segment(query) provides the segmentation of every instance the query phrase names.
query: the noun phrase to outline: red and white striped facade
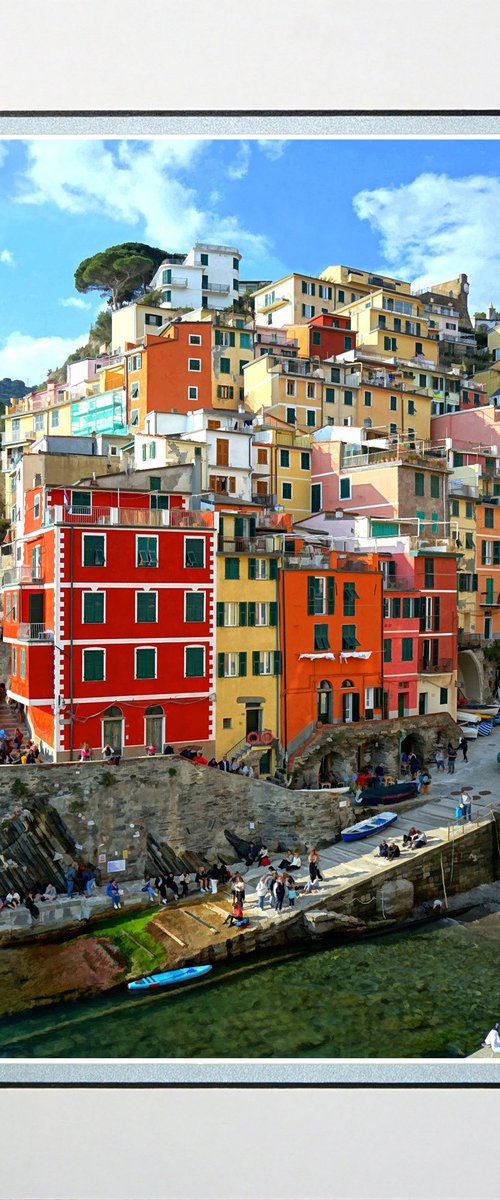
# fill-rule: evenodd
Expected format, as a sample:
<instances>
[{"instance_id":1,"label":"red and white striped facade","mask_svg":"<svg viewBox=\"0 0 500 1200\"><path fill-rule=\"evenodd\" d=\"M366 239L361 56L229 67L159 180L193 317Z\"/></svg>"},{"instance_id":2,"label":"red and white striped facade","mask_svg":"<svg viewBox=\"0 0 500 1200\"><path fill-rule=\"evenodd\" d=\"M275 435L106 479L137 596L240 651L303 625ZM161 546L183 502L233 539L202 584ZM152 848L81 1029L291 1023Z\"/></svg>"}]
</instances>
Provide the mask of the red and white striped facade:
<instances>
[{"instance_id":1,"label":"red and white striped facade","mask_svg":"<svg viewBox=\"0 0 500 1200\"><path fill-rule=\"evenodd\" d=\"M17 566L3 578L4 641L13 647L9 695L23 703L33 735L55 762L78 757L83 741L98 752L103 743L120 744L125 755L141 754L152 739L160 751L165 741L176 748L195 744L212 756L215 744L215 562L217 513L187 511L187 498L177 494L162 498L168 508L153 507L152 493L110 489L38 487L27 493L24 532L17 545L23 548Z\"/></svg>"}]
</instances>

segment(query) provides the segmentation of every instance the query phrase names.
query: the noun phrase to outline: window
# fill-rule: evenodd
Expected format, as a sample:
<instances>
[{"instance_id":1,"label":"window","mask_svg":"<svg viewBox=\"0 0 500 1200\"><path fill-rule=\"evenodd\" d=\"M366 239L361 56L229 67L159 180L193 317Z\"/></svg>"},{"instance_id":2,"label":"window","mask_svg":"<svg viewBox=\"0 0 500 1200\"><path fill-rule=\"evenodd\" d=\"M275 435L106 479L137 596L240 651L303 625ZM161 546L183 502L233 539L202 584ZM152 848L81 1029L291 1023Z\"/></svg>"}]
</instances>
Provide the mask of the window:
<instances>
[{"instance_id":1,"label":"window","mask_svg":"<svg viewBox=\"0 0 500 1200\"><path fill-rule=\"evenodd\" d=\"M15 676L17 675L17 648L12 646L12 675Z\"/></svg>"},{"instance_id":2,"label":"window","mask_svg":"<svg viewBox=\"0 0 500 1200\"><path fill-rule=\"evenodd\" d=\"M255 571L254 578L260 580L266 580L270 577L268 563L266 559L253 560L255 562ZM252 578L250 564L251 560L249 560L249 578Z\"/></svg>"},{"instance_id":3,"label":"window","mask_svg":"<svg viewBox=\"0 0 500 1200\"><path fill-rule=\"evenodd\" d=\"M308 576L308 605L307 607L308 615L323 615L326 611L326 582L325 577L321 576L320 577Z\"/></svg>"},{"instance_id":4,"label":"window","mask_svg":"<svg viewBox=\"0 0 500 1200\"><path fill-rule=\"evenodd\" d=\"M188 399L197 401L198 397L198 386L188 386Z\"/></svg>"},{"instance_id":5,"label":"window","mask_svg":"<svg viewBox=\"0 0 500 1200\"><path fill-rule=\"evenodd\" d=\"M217 390L217 397L221 399L233 399L234 391L233 386L222 385L218 385Z\"/></svg>"},{"instance_id":6,"label":"window","mask_svg":"<svg viewBox=\"0 0 500 1200\"><path fill-rule=\"evenodd\" d=\"M282 499L292 500L292 483L283 482L282 485Z\"/></svg>"},{"instance_id":7,"label":"window","mask_svg":"<svg viewBox=\"0 0 500 1200\"><path fill-rule=\"evenodd\" d=\"M103 681L105 677L104 669L106 665L104 661L105 657L103 649L87 649L83 651L83 681Z\"/></svg>"},{"instance_id":8,"label":"window","mask_svg":"<svg viewBox=\"0 0 500 1200\"><path fill-rule=\"evenodd\" d=\"M492 553L493 542L484 540L483 539L481 547L481 561L482 565L491 565L493 560Z\"/></svg>"},{"instance_id":9,"label":"window","mask_svg":"<svg viewBox=\"0 0 500 1200\"><path fill-rule=\"evenodd\" d=\"M195 623L204 622L205 618L205 592L187 592L185 595L185 621Z\"/></svg>"},{"instance_id":10,"label":"window","mask_svg":"<svg viewBox=\"0 0 500 1200\"><path fill-rule=\"evenodd\" d=\"M494 526L494 512L493 508L486 507L484 515L484 522L485 528L492 529Z\"/></svg>"},{"instance_id":11,"label":"window","mask_svg":"<svg viewBox=\"0 0 500 1200\"><path fill-rule=\"evenodd\" d=\"M326 386L325 391L325 402L330 403L335 403L335 388Z\"/></svg>"},{"instance_id":12,"label":"window","mask_svg":"<svg viewBox=\"0 0 500 1200\"><path fill-rule=\"evenodd\" d=\"M451 515L455 517L459 517L459 501L455 499L451 501Z\"/></svg>"},{"instance_id":13,"label":"window","mask_svg":"<svg viewBox=\"0 0 500 1200\"><path fill-rule=\"evenodd\" d=\"M283 468L290 468L290 454L289 450L285 449L280 449L280 466Z\"/></svg>"},{"instance_id":14,"label":"window","mask_svg":"<svg viewBox=\"0 0 500 1200\"><path fill-rule=\"evenodd\" d=\"M207 266L209 262L209 258L207 253L200 253L200 265L205 266Z\"/></svg>"},{"instance_id":15,"label":"window","mask_svg":"<svg viewBox=\"0 0 500 1200\"><path fill-rule=\"evenodd\" d=\"M135 677L137 680L146 679L152 679L156 678L156 649L152 647L146 648L136 648L135 653Z\"/></svg>"},{"instance_id":16,"label":"window","mask_svg":"<svg viewBox=\"0 0 500 1200\"><path fill-rule=\"evenodd\" d=\"M345 301L345 291L339 288L338 293L338 300L339 304L344 303Z\"/></svg>"},{"instance_id":17,"label":"window","mask_svg":"<svg viewBox=\"0 0 500 1200\"><path fill-rule=\"evenodd\" d=\"M439 499L440 493L440 480L439 476L431 475L430 486L430 491L431 497Z\"/></svg>"},{"instance_id":18,"label":"window","mask_svg":"<svg viewBox=\"0 0 500 1200\"><path fill-rule=\"evenodd\" d=\"M157 592L136 592L136 623L157 622Z\"/></svg>"},{"instance_id":19,"label":"window","mask_svg":"<svg viewBox=\"0 0 500 1200\"><path fill-rule=\"evenodd\" d=\"M83 624L103 624L105 619L104 615L105 601L105 596L104 592L83 592Z\"/></svg>"},{"instance_id":20,"label":"window","mask_svg":"<svg viewBox=\"0 0 500 1200\"><path fill-rule=\"evenodd\" d=\"M392 338L388 336L384 336L384 349L388 351L397 351L397 338Z\"/></svg>"},{"instance_id":21,"label":"window","mask_svg":"<svg viewBox=\"0 0 500 1200\"><path fill-rule=\"evenodd\" d=\"M185 567L192 568L203 568L205 564L205 542L204 538L185 538Z\"/></svg>"},{"instance_id":22,"label":"window","mask_svg":"<svg viewBox=\"0 0 500 1200\"><path fill-rule=\"evenodd\" d=\"M416 342L415 345L415 355L418 356L423 354L423 344L420 342Z\"/></svg>"},{"instance_id":23,"label":"window","mask_svg":"<svg viewBox=\"0 0 500 1200\"><path fill-rule=\"evenodd\" d=\"M473 536L472 532L465 532L465 549L475 549Z\"/></svg>"},{"instance_id":24,"label":"window","mask_svg":"<svg viewBox=\"0 0 500 1200\"><path fill-rule=\"evenodd\" d=\"M269 624L268 615L268 606L267 602L256 602L255 605L254 622L255 626L266 626Z\"/></svg>"},{"instance_id":25,"label":"window","mask_svg":"<svg viewBox=\"0 0 500 1200\"><path fill-rule=\"evenodd\" d=\"M355 616L355 610L356 600L359 598L356 592L354 582L345 582L343 590L343 612L344 616Z\"/></svg>"},{"instance_id":26,"label":"window","mask_svg":"<svg viewBox=\"0 0 500 1200\"><path fill-rule=\"evenodd\" d=\"M424 563L424 585L426 589L434 589L434 558L425 558Z\"/></svg>"},{"instance_id":27,"label":"window","mask_svg":"<svg viewBox=\"0 0 500 1200\"><path fill-rule=\"evenodd\" d=\"M316 395L316 384L309 382L307 382L306 389L306 395L308 399L314 399Z\"/></svg>"},{"instance_id":28,"label":"window","mask_svg":"<svg viewBox=\"0 0 500 1200\"><path fill-rule=\"evenodd\" d=\"M397 411L397 397L395 396L391 396L390 399L390 410L393 411Z\"/></svg>"},{"instance_id":29,"label":"window","mask_svg":"<svg viewBox=\"0 0 500 1200\"><path fill-rule=\"evenodd\" d=\"M56 410L51 413L51 424L53 428L57 428L59 425L60 413Z\"/></svg>"},{"instance_id":30,"label":"window","mask_svg":"<svg viewBox=\"0 0 500 1200\"><path fill-rule=\"evenodd\" d=\"M225 579L239 579L239 572L240 560L236 557L225 557Z\"/></svg>"},{"instance_id":31,"label":"window","mask_svg":"<svg viewBox=\"0 0 500 1200\"><path fill-rule=\"evenodd\" d=\"M321 335L320 331L313 331L312 338L312 344L318 347L321 343ZM320 295L321 293L321 287L320 289Z\"/></svg>"},{"instance_id":32,"label":"window","mask_svg":"<svg viewBox=\"0 0 500 1200\"><path fill-rule=\"evenodd\" d=\"M149 458L153 460L156 456L156 445L154 442L150 442L149 445Z\"/></svg>"},{"instance_id":33,"label":"window","mask_svg":"<svg viewBox=\"0 0 500 1200\"><path fill-rule=\"evenodd\" d=\"M402 661L405 662L412 661L413 657L413 638L402 638Z\"/></svg>"},{"instance_id":34,"label":"window","mask_svg":"<svg viewBox=\"0 0 500 1200\"><path fill-rule=\"evenodd\" d=\"M440 705L448 705L448 688L442 687L440 689Z\"/></svg>"},{"instance_id":35,"label":"window","mask_svg":"<svg viewBox=\"0 0 500 1200\"><path fill-rule=\"evenodd\" d=\"M470 501L466 501L465 511L466 519L473 519L473 503Z\"/></svg>"},{"instance_id":36,"label":"window","mask_svg":"<svg viewBox=\"0 0 500 1200\"><path fill-rule=\"evenodd\" d=\"M334 367L336 368L332 368L330 373L332 383L336 383L340 382L341 376L340 368Z\"/></svg>"},{"instance_id":37,"label":"window","mask_svg":"<svg viewBox=\"0 0 500 1200\"><path fill-rule=\"evenodd\" d=\"M340 499L351 499L351 481L350 477L340 477L339 495Z\"/></svg>"},{"instance_id":38,"label":"window","mask_svg":"<svg viewBox=\"0 0 500 1200\"><path fill-rule=\"evenodd\" d=\"M140 385L139 381L134 381L136 382L131 382L130 389L130 395L131 401L135 401L139 400L140 394Z\"/></svg>"},{"instance_id":39,"label":"window","mask_svg":"<svg viewBox=\"0 0 500 1200\"><path fill-rule=\"evenodd\" d=\"M239 268L239 259L235 257L233 257L233 270L238 272Z\"/></svg>"},{"instance_id":40,"label":"window","mask_svg":"<svg viewBox=\"0 0 500 1200\"><path fill-rule=\"evenodd\" d=\"M309 282L302 280L302 293L313 296L315 295L315 283Z\"/></svg>"},{"instance_id":41,"label":"window","mask_svg":"<svg viewBox=\"0 0 500 1200\"><path fill-rule=\"evenodd\" d=\"M24 648L21 648L20 653L20 678L25 680L26 674L26 652Z\"/></svg>"},{"instance_id":42,"label":"window","mask_svg":"<svg viewBox=\"0 0 500 1200\"><path fill-rule=\"evenodd\" d=\"M142 366L142 354L130 355L128 362L129 368L129 372L134 372L140 370Z\"/></svg>"},{"instance_id":43,"label":"window","mask_svg":"<svg viewBox=\"0 0 500 1200\"><path fill-rule=\"evenodd\" d=\"M286 420L288 424L296 424L296 409L289 407L286 411Z\"/></svg>"},{"instance_id":44,"label":"window","mask_svg":"<svg viewBox=\"0 0 500 1200\"><path fill-rule=\"evenodd\" d=\"M365 391L364 394L364 405L369 407L372 403L372 395L371 391Z\"/></svg>"},{"instance_id":45,"label":"window","mask_svg":"<svg viewBox=\"0 0 500 1200\"><path fill-rule=\"evenodd\" d=\"M384 639L383 648L383 658L385 663L389 663L392 662L392 639Z\"/></svg>"},{"instance_id":46,"label":"window","mask_svg":"<svg viewBox=\"0 0 500 1200\"><path fill-rule=\"evenodd\" d=\"M105 535L97 535L83 534L83 566L90 567L97 566L102 568L105 564Z\"/></svg>"},{"instance_id":47,"label":"window","mask_svg":"<svg viewBox=\"0 0 500 1200\"><path fill-rule=\"evenodd\" d=\"M286 384L286 395L290 397L295 397L296 393L296 382L293 380L287 379Z\"/></svg>"},{"instance_id":48,"label":"window","mask_svg":"<svg viewBox=\"0 0 500 1200\"><path fill-rule=\"evenodd\" d=\"M254 651L252 654L252 671L253 675L279 675L281 672L281 655L279 651Z\"/></svg>"},{"instance_id":49,"label":"window","mask_svg":"<svg viewBox=\"0 0 500 1200\"><path fill-rule=\"evenodd\" d=\"M137 536L136 541L136 567L143 567L158 568L158 536Z\"/></svg>"},{"instance_id":50,"label":"window","mask_svg":"<svg viewBox=\"0 0 500 1200\"><path fill-rule=\"evenodd\" d=\"M345 336L344 337L344 350L348 350L352 349L352 336L348 335L347 335Z\"/></svg>"},{"instance_id":51,"label":"window","mask_svg":"<svg viewBox=\"0 0 500 1200\"><path fill-rule=\"evenodd\" d=\"M425 484L425 478L423 473L415 472L415 496L424 496L425 492L424 482Z\"/></svg>"},{"instance_id":52,"label":"window","mask_svg":"<svg viewBox=\"0 0 500 1200\"><path fill-rule=\"evenodd\" d=\"M40 515L40 495L36 494L34 498L34 520L38 520Z\"/></svg>"},{"instance_id":53,"label":"window","mask_svg":"<svg viewBox=\"0 0 500 1200\"><path fill-rule=\"evenodd\" d=\"M359 643L356 638L356 626L353 624L342 624L342 650L355 650Z\"/></svg>"},{"instance_id":54,"label":"window","mask_svg":"<svg viewBox=\"0 0 500 1200\"><path fill-rule=\"evenodd\" d=\"M202 344L202 338L200 334L189 334L189 345L196 345L198 346Z\"/></svg>"},{"instance_id":55,"label":"window","mask_svg":"<svg viewBox=\"0 0 500 1200\"><path fill-rule=\"evenodd\" d=\"M328 624L314 624L314 651L318 651L329 650L329 645Z\"/></svg>"},{"instance_id":56,"label":"window","mask_svg":"<svg viewBox=\"0 0 500 1200\"><path fill-rule=\"evenodd\" d=\"M389 430L390 434L397 434L397 425L394 423L390 423L389 428Z\"/></svg>"},{"instance_id":57,"label":"window","mask_svg":"<svg viewBox=\"0 0 500 1200\"><path fill-rule=\"evenodd\" d=\"M413 400L409 400L408 403L408 414L411 415L415 415L416 411L416 408L415 403Z\"/></svg>"},{"instance_id":58,"label":"window","mask_svg":"<svg viewBox=\"0 0 500 1200\"><path fill-rule=\"evenodd\" d=\"M311 485L311 513L321 512L322 502L322 485L316 483Z\"/></svg>"},{"instance_id":59,"label":"window","mask_svg":"<svg viewBox=\"0 0 500 1200\"><path fill-rule=\"evenodd\" d=\"M247 332L242 332L239 336L239 342L241 350L242 348L252 350L252 345L251 334Z\"/></svg>"},{"instance_id":60,"label":"window","mask_svg":"<svg viewBox=\"0 0 500 1200\"><path fill-rule=\"evenodd\" d=\"M316 423L316 415L314 410L309 410L308 408L307 413L307 417L306 422L308 427L314 427Z\"/></svg>"},{"instance_id":61,"label":"window","mask_svg":"<svg viewBox=\"0 0 500 1200\"><path fill-rule=\"evenodd\" d=\"M192 372L201 372L201 360L197 358L188 358L188 370Z\"/></svg>"},{"instance_id":62,"label":"window","mask_svg":"<svg viewBox=\"0 0 500 1200\"><path fill-rule=\"evenodd\" d=\"M345 405L352 406L353 402L353 394L352 390L346 389L343 397Z\"/></svg>"},{"instance_id":63,"label":"window","mask_svg":"<svg viewBox=\"0 0 500 1200\"><path fill-rule=\"evenodd\" d=\"M229 374L231 370L231 366L230 359L226 357L221 357L220 362L220 369L221 373Z\"/></svg>"},{"instance_id":64,"label":"window","mask_svg":"<svg viewBox=\"0 0 500 1200\"><path fill-rule=\"evenodd\" d=\"M419 698L419 715L426 715L428 708L428 693L420 693Z\"/></svg>"},{"instance_id":65,"label":"window","mask_svg":"<svg viewBox=\"0 0 500 1200\"><path fill-rule=\"evenodd\" d=\"M73 512L77 513L81 512L87 515L91 513L92 503L92 497L91 492L87 491L72 491L71 496L71 507Z\"/></svg>"},{"instance_id":66,"label":"window","mask_svg":"<svg viewBox=\"0 0 500 1200\"><path fill-rule=\"evenodd\" d=\"M301 451L300 461L301 469L307 471L309 470L310 466L310 457L309 452L305 451Z\"/></svg>"},{"instance_id":67,"label":"window","mask_svg":"<svg viewBox=\"0 0 500 1200\"><path fill-rule=\"evenodd\" d=\"M307 304L302 304L302 316L308 318L314 317L315 313L315 306Z\"/></svg>"}]
</instances>

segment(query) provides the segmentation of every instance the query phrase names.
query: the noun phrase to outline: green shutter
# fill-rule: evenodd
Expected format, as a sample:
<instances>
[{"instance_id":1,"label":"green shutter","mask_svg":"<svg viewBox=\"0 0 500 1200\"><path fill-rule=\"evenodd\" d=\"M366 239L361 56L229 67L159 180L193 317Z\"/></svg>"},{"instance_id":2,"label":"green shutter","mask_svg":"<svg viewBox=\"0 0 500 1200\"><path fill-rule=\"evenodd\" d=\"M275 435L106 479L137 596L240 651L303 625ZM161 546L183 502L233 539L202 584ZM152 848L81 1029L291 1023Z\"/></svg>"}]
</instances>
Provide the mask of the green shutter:
<instances>
[{"instance_id":1,"label":"green shutter","mask_svg":"<svg viewBox=\"0 0 500 1200\"><path fill-rule=\"evenodd\" d=\"M104 650L89 650L84 652L83 658L84 668L84 681L104 681Z\"/></svg>"},{"instance_id":2,"label":"green shutter","mask_svg":"<svg viewBox=\"0 0 500 1200\"><path fill-rule=\"evenodd\" d=\"M100 624L104 622L104 592L98 593L84 593L84 600L83 623L98 623Z\"/></svg>"},{"instance_id":3,"label":"green shutter","mask_svg":"<svg viewBox=\"0 0 500 1200\"><path fill-rule=\"evenodd\" d=\"M269 622L270 626L277 626L278 606L276 602L270 602L269 609Z\"/></svg>"},{"instance_id":4,"label":"green shutter","mask_svg":"<svg viewBox=\"0 0 500 1200\"><path fill-rule=\"evenodd\" d=\"M255 619L256 611L255 602L251 601L248 604L248 626L255 626Z\"/></svg>"},{"instance_id":5,"label":"green shutter","mask_svg":"<svg viewBox=\"0 0 500 1200\"><path fill-rule=\"evenodd\" d=\"M257 522L255 516L251 516L249 519L249 537L255 537L256 535Z\"/></svg>"},{"instance_id":6,"label":"green shutter","mask_svg":"<svg viewBox=\"0 0 500 1200\"><path fill-rule=\"evenodd\" d=\"M281 674L281 651L273 651L274 669L274 673L276 676Z\"/></svg>"},{"instance_id":7,"label":"green shutter","mask_svg":"<svg viewBox=\"0 0 500 1200\"><path fill-rule=\"evenodd\" d=\"M204 673L204 650L200 647L188 647L186 651L186 677L203 677Z\"/></svg>"},{"instance_id":8,"label":"green shutter","mask_svg":"<svg viewBox=\"0 0 500 1200\"><path fill-rule=\"evenodd\" d=\"M201 622L204 620L205 612L204 593L186 593L186 622Z\"/></svg>"},{"instance_id":9,"label":"green shutter","mask_svg":"<svg viewBox=\"0 0 500 1200\"><path fill-rule=\"evenodd\" d=\"M407 619L411 618L411 598L403 598L403 619Z\"/></svg>"},{"instance_id":10,"label":"green shutter","mask_svg":"<svg viewBox=\"0 0 500 1200\"><path fill-rule=\"evenodd\" d=\"M216 606L216 623L218 627L224 627L224 603L219 601Z\"/></svg>"},{"instance_id":11,"label":"green shutter","mask_svg":"<svg viewBox=\"0 0 500 1200\"><path fill-rule=\"evenodd\" d=\"M278 566L277 559L273 558L269 562L269 578L275 580L277 579L278 571Z\"/></svg>"},{"instance_id":12,"label":"green shutter","mask_svg":"<svg viewBox=\"0 0 500 1200\"><path fill-rule=\"evenodd\" d=\"M256 576L256 558L248 558L248 578L254 580L255 580Z\"/></svg>"},{"instance_id":13,"label":"green shutter","mask_svg":"<svg viewBox=\"0 0 500 1200\"><path fill-rule=\"evenodd\" d=\"M157 618L156 605L157 598L155 593L139 592L137 595L137 623L156 622Z\"/></svg>"},{"instance_id":14,"label":"green shutter","mask_svg":"<svg viewBox=\"0 0 500 1200\"><path fill-rule=\"evenodd\" d=\"M158 541L156 536L152 537L140 536L137 541L137 562L138 566L151 567L158 567Z\"/></svg>"},{"instance_id":15,"label":"green shutter","mask_svg":"<svg viewBox=\"0 0 500 1200\"><path fill-rule=\"evenodd\" d=\"M259 651L252 651L252 671L253 675L260 675L260 655Z\"/></svg>"},{"instance_id":16,"label":"green shutter","mask_svg":"<svg viewBox=\"0 0 500 1200\"><path fill-rule=\"evenodd\" d=\"M136 649L136 679L151 679L155 678L155 652L153 648Z\"/></svg>"},{"instance_id":17,"label":"green shutter","mask_svg":"<svg viewBox=\"0 0 500 1200\"><path fill-rule=\"evenodd\" d=\"M230 331L229 334L229 345L232 347L236 346L235 345L235 335L234 331Z\"/></svg>"},{"instance_id":18,"label":"green shutter","mask_svg":"<svg viewBox=\"0 0 500 1200\"><path fill-rule=\"evenodd\" d=\"M244 533L244 521L242 516L236 516L234 522L234 534L235 538L239 538L243 537Z\"/></svg>"},{"instance_id":19,"label":"green shutter","mask_svg":"<svg viewBox=\"0 0 500 1200\"><path fill-rule=\"evenodd\" d=\"M247 656L246 652L239 652L239 677L246 676L247 672Z\"/></svg>"},{"instance_id":20,"label":"green shutter","mask_svg":"<svg viewBox=\"0 0 500 1200\"><path fill-rule=\"evenodd\" d=\"M247 625L247 602L239 602L239 623L240 627Z\"/></svg>"},{"instance_id":21,"label":"green shutter","mask_svg":"<svg viewBox=\"0 0 500 1200\"><path fill-rule=\"evenodd\" d=\"M225 560L225 578L228 579L235 580L239 579L239 567L240 565L239 558L232 558L227 557Z\"/></svg>"},{"instance_id":22,"label":"green shutter","mask_svg":"<svg viewBox=\"0 0 500 1200\"><path fill-rule=\"evenodd\" d=\"M217 656L218 662L218 677L220 678L224 677L224 657L225 657L223 652L219 652Z\"/></svg>"},{"instance_id":23,"label":"green shutter","mask_svg":"<svg viewBox=\"0 0 500 1200\"><path fill-rule=\"evenodd\" d=\"M308 598L307 609L308 615L315 615L315 577L308 576Z\"/></svg>"},{"instance_id":24,"label":"green shutter","mask_svg":"<svg viewBox=\"0 0 500 1200\"><path fill-rule=\"evenodd\" d=\"M204 547L205 543L203 538L187 538L185 544L185 565L189 567L203 568L204 564Z\"/></svg>"},{"instance_id":25,"label":"green shutter","mask_svg":"<svg viewBox=\"0 0 500 1200\"><path fill-rule=\"evenodd\" d=\"M327 580L327 611L328 615L334 614L335 608L335 582L334 577L329 576Z\"/></svg>"},{"instance_id":26,"label":"green shutter","mask_svg":"<svg viewBox=\"0 0 500 1200\"><path fill-rule=\"evenodd\" d=\"M105 541L103 535L85 535L83 539L84 552L83 565L89 567L100 566L104 566L105 558Z\"/></svg>"}]
</instances>

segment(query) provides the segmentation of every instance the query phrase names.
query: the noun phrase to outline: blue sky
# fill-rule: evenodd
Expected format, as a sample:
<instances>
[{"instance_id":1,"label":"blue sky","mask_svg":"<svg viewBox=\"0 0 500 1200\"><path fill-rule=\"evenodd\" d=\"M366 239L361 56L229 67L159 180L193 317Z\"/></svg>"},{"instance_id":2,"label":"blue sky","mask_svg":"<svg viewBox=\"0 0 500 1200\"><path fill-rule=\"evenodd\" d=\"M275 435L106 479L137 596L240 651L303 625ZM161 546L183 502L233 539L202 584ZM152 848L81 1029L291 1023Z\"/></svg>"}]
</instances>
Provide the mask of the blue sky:
<instances>
[{"instance_id":1,"label":"blue sky","mask_svg":"<svg viewBox=\"0 0 500 1200\"><path fill-rule=\"evenodd\" d=\"M497 140L319 140L193 139L111 140L63 138L0 141L0 378L6 375L37 383L83 340L101 304L98 294L82 297L74 291L73 273L80 260L107 246L127 240L145 241L169 250L186 251L197 240L221 241L236 245L242 253L241 278L276 278L292 270L315 273L336 262L388 272L424 285L467 272L471 282L471 309L500 301L500 148Z\"/></svg>"}]
</instances>

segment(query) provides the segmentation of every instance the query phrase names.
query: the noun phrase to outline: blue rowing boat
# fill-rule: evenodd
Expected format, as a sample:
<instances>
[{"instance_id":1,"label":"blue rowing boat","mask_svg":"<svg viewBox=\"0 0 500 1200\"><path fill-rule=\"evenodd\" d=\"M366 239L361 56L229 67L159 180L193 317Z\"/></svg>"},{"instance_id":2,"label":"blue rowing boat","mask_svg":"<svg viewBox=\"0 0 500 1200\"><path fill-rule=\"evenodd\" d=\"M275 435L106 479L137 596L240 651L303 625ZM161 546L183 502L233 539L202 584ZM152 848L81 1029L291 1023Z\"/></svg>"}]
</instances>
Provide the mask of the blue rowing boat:
<instances>
[{"instance_id":1,"label":"blue rowing boat","mask_svg":"<svg viewBox=\"0 0 500 1200\"><path fill-rule=\"evenodd\" d=\"M345 829L341 833L341 837L343 841L348 842L365 838L370 836L375 833L379 833L397 820L398 814L391 812L384 812Z\"/></svg>"},{"instance_id":2,"label":"blue rowing boat","mask_svg":"<svg viewBox=\"0 0 500 1200\"><path fill-rule=\"evenodd\" d=\"M194 980L206 974L213 969L211 965L201 965L158 973L127 983L128 990L135 991L151 990L170 985L172 985Z\"/></svg>"},{"instance_id":3,"label":"blue rowing boat","mask_svg":"<svg viewBox=\"0 0 500 1200\"><path fill-rule=\"evenodd\" d=\"M488 736L492 732L493 726L493 719L482 719L478 726L478 736Z\"/></svg>"}]
</instances>

